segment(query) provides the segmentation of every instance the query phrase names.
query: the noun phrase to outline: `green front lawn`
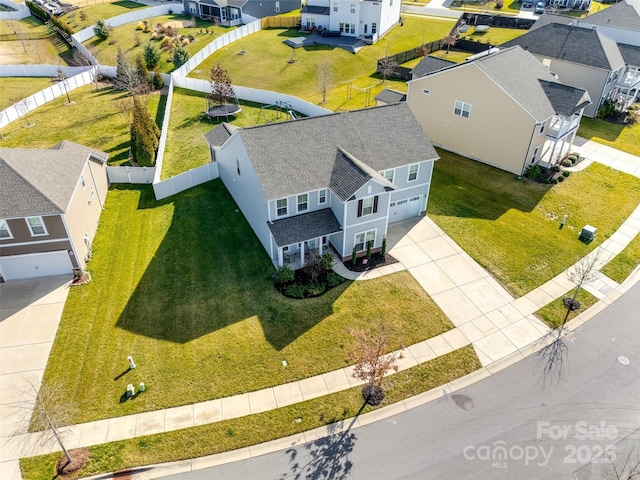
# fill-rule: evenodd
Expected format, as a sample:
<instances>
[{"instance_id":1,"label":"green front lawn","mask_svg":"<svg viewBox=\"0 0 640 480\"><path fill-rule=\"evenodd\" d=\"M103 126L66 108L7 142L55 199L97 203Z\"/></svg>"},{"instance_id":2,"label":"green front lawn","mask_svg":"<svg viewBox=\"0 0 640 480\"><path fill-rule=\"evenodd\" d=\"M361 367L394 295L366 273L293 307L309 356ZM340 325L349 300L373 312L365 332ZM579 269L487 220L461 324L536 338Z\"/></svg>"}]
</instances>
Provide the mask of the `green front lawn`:
<instances>
[{"instance_id":1,"label":"green front lawn","mask_svg":"<svg viewBox=\"0 0 640 480\"><path fill-rule=\"evenodd\" d=\"M640 264L640 235L637 235L622 252L601 269L601 272L621 284Z\"/></svg>"},{"instance_id":2,"label":"green front lawn","mask_svg":"<svg viewBox=\"0 0 640 480\"><path fill-rule=\"evenodd\" d=\"M25 98L52 85L51 79L47 77L0 77L0 92L3 92L0 96L0 111L9 107L19 99Z\"/></svg>"},{"instance_id":3,"label":"green front lawn","mask_svg":"<svg viewBox=\"0 0 640 480\"><path fill-rule=\"evenodd\" d=\"M27 127L25 117L19 118L1 130L0 146L15 148L48 148L65 139L101 150L109 154L109 164L121 164L127 162L130 139L128 128L128 117L119 108L126 99L127 94L102 84L97 91L94 84L88 84L69 93L72 104L67 106L67 99L64 95L31 112L28 116L31 126ZM149 112L161 125L166 96L155 93L147 97Z\"/></svg>"},{"instance_id":4,"label":"green front lawn","mask_svg":"<svg viewBox=\"0 0 640 480\"><path fill-rule=\"evenodd\" d=\"M265 123L283 121L291 118L288 114L267 108L261 111L263 105L241 101L242 110L238 115L217 120L213 119L209 120L204 113L207 107L207 94L180 88L175 88L173 94L167 143L164 154L161 178L165 179L194 168L204 165L210 161L209 147L203 136L221 122L228 122L239 127L247 127Z\"/></svg>"},{"instance_id":5,"label":"green front lawn","mask_svg":"<svg viewBox=\"0 0 640 480\"><path fill-rule=\"evenodd\" d=\"M441 158L435 166L428 208L429 216L516 297L527 293L569 267L611 235L640 203L640 179L619 172L599 164L594 164L583 171L574 173L564 182L553 186L534 183L525 179L519 180L513 175L439 149ZM599 228L595 241L588 246L578 240L581 229L587 223ZM563 214L569 215L567 225L562 229L558 229Z\"/></svg>"},{"instance_id":6,"label":"green front lawn","mask_svg":"<svg viewBox=\"0 0 640 480\"><path fill-rule=\"evenodd\" d=\"M142 54L145 44L150 42L159 49L162 43L161 39L152 39L152 33L145 33L141 30L137 30L138 23L129 23L113 29L108 39L101 41L95 36L84 44L101 64L115 66L119 47L129 58L133 62L138 54ZM222 26L216 27L213 23L204 21L200 19L195 19L195 26L189 17L175 14L155 17L146 20L154 28L158 23L168 26L172 26L178 30L178 35L186 36L190 35L194 36L194 41L184 46L191 56L218 37L236 28ZM170 73L174 68L173 63L168 61L171 56L168 52L163 52L157 68L161 73ZM209 33L205 34L205 27Z\"/></svg>"},{"instance_id":7,"label":"green front lawn","mask_svg":"<svg viewBox=\"0 0 640 480\"><path fill-rule=\"evenodd\" d=\"M561 326L567 312L562 298L558 298L549 304L538 310L535 314L550 327L553 329L559 328ZM586 310L593 305L598 302L597 298L582 288L577 295L576 299L582 307L578 310L570 312L567 321L571 320ZM567 297L572 298L576 290L571 290L564 296Z\"/></svg>"},{"instance_id":8,"label":"green front lawn","mask_svg":"<svg viewBox=\"0 0 640 480\"><path fill-rule=\"evenodd\" d=\"M125 468L199 457L236 449L280 438L345 420L380 408L363 405L360 387L355 387L344 391L270 411L226 421L154 435L89 447L90 459L79 475L83 477L110 472ZM386 385L383 407L445 384L482 367L472 347L468 346L391 376ZM60 452L47 455L20 459L22 475L25 480L39 480L55 477L54 468ZM346 452L350 451L356 438L353 432L337 437L330 437L330 441L336 442L335 448ZM331 461L342 461L332 457Z\"/></svg>"},{"instance_id":9,"label":"green front lawn","mask_svg":"<svg viewBox=\"0 0 640 480\"><path fill-rule=\"evenodd\" d=\"M374 105L374 97L384 88L407 90L404 81L390 80L382 83L382 79L375 74L378 58L414 48L418 45L442 38L449 32L453 25L451 21L412 17L406 17L403 26L397 25L375 45L363 47L356 55L341 49L320 45L295 50L281 42L287 38L302 36L294 29L266 29L246 37L211 55L190 76L207 80L210 67L219 62L227 71L234 84L290 94L319 105L322 100L321 89L317 80L317 73L323 62L328 63L331 75L330 88L324 107L334 111L361 108ZM242 50L247 52L243 55L237 55ZM296 63L287 63L293 58Z\"/></svg>"},{"instance_id":10,"label":"green front lawn","mask_svg":"<svg viewBox=\"0 0 640 480\"><path fill-rule=\"evenodd\" d=\"M347 282L320 297L303 300L286 299L272 287L273 265L221 181L216 180L156 203L151 186L112 188L108 194L89 266L93 279L88 285L71 289L45 374L45 382L61 386L78 410L72 422L81 422L192 403L242 393L297 380L346 366L350 343L348 329L382 321L391 328L390 349L408 345L452 329L453 325L407 271L364 282ZM148 390L134 400L122 401L127 384L144 382ZM129 373L126 357L132 354L138 367Z\"/></svg>"},{"instance_id":11,"label":"green front lawn","mask_svg":"<svg viewBox=\"0 0 640 480\"><path fill-rule=\"evenodd\" d=\"M635 155L640 157L640 123L633 126L628 126L607 122L603 120L585 117L582 117L578 133L579 136Z\"/></svg>"}]
</instances>

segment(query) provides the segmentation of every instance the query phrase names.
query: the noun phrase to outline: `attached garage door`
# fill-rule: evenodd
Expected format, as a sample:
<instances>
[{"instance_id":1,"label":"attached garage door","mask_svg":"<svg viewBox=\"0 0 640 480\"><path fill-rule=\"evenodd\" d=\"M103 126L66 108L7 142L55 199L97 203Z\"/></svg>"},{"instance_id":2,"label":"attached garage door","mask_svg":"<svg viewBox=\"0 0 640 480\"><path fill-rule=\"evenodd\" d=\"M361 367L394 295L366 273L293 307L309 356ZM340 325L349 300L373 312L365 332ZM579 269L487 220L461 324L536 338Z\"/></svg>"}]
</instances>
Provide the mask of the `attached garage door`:
<instances>
[{"instance_id":1,"label":"attached garage door","mask_svg":"<svg viewBox=\"0 0 640 480\"><path fill-rule=\"evenodd\" d=\"M418 216L420 212L421 203L422 196L418 196L392 202L390 204L389 223L399 222L403 220Z\"/></svg>"},{"instance_id":2,"label":"attached garage door","mask_svg":"<svg viewBox=\"0 0 640 480\"><path fill-rule=\"evenodd\" d=\"M19 279L66 274L72 273L73 271L70 259L67 251L52 252L12 256L4 257L0 257L0 270L3 276L6 281Z\"/></svg>"}]
</instances>

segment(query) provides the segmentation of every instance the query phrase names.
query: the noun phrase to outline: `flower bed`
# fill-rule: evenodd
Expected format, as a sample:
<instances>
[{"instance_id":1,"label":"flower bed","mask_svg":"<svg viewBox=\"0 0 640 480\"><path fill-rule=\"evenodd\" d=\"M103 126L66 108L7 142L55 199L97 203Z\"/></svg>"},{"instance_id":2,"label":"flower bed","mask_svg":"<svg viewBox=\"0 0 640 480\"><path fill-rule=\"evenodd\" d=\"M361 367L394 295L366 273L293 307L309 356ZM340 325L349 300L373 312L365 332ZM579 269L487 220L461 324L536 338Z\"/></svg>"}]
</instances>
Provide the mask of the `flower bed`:
<instances>
[{"instance_id":1,"label":"flower bed","mask_svg":"<svg viewBox=\"0 0 640 480\"><path fill-rule=\"evenodd\" d=\"M317 257L308 263L302 268L295 271L286 266L279 268L273 276L276 289L285 296L292 298L308 298L320 296L335 287L345 282L345 279L333 271L333 264L334 260L332 254L323 254L322 257Z\"/></svg>"}]
</instances>

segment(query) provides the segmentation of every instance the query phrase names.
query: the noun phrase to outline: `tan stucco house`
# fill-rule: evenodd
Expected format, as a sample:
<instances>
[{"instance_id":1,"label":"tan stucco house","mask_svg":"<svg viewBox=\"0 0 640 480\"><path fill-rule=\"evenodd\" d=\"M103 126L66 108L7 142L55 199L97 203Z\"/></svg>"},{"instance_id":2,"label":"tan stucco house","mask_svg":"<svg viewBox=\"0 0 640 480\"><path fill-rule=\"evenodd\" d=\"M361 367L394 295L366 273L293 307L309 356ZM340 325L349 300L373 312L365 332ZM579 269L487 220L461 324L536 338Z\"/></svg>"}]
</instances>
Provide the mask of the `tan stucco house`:
<instances>
[{"instance_id":1,"label":"tan stucco house","mask_svg":"<svg viewBox=\"0 0 640 480\"><path fill-rule=\"evenodd\" d=\"M590 104L590 98L585 90L560 83L547 69L530 54L519 47L513 47L474 60L433 71L408 82L407 103L428 137L434 145L521 176L529 165L541 162L554 163L571 149L585 107Z\"/></svg>"},{"instance_id":2,"label":"tan stucco house","mask_svg":"<svg viewBox=\"0 0 640 480\"><path fill-rule=\"evenodd\" d=\"M72 142L64 141L49 149L22 149L0 148L0 277L5 281L44 276L67 274L71 275L74 269L84 269L91 252L91 246L108 189L106 166L107 154Z\"/></svg>"}]
</instances>

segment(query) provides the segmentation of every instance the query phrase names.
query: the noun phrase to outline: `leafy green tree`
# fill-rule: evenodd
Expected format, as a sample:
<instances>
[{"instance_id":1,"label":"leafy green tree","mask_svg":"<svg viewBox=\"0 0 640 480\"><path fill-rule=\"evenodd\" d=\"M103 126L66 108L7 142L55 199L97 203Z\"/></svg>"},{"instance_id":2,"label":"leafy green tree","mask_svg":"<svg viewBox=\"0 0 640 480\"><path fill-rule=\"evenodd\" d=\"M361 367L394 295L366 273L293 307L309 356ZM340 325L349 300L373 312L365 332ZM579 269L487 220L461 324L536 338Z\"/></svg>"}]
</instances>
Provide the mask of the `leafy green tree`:
<instances>
[{"instance_id":1,"label":"leafy green tree","mask_svg":"<svg viewBox=\"0 0 640 480\"><path fill-rule=\"evenodd\" d=\"M189 60L189 53L185 49L180 46L176 46L173 53L173 60L174 68L177 69L179 68Z\"/></svg>"},{"instance_id":2,"label":"leafy green tree","mask_svg":"<svg viewBox=\"0 0 640 480\"><path fill-rule=\"evenodd\" d=\"M102 41L106 40L109 37L110 33L110 28L102 19L98 19L94 27L94 32L98 39Z\"/></svg>"},{"instance_id":3,"label":"leafy green tree","mask_svg":"<svg viewBox=\"0 0 640 480\"><path fill-rule=\"evenodd\" d=\"M143 55L145 63L148 69L153 69L157 66L159 62L161 57L160 53L156 47L150 43L146 43L143 50Z\"/></svg>"},{"instance_id":4,"label":"leafy green tree","mask_svg":"<svg viewBox=\"0 0 640 480\"><path fill-rule=\"evenodd\" d=\"M152 79L152 83L153 87L155 90L159 90L163 88L164 84L164 80L162 76L158 70L156 70L158 69L154 70L154 74Z\"/></svg>"},{"instance_id":5,"label":"leafy green tree","mask_svg":"<svg viewBox=\"0 0 640 480\"><path fill-rule=\"evenodd\" d=\"M133 96L133 118L130 126L132 159L134 163L140 166L153 166L155 163L155 154L159 143L160 131L147 109L138 97Z\"/></svg>"}]
</instances>

